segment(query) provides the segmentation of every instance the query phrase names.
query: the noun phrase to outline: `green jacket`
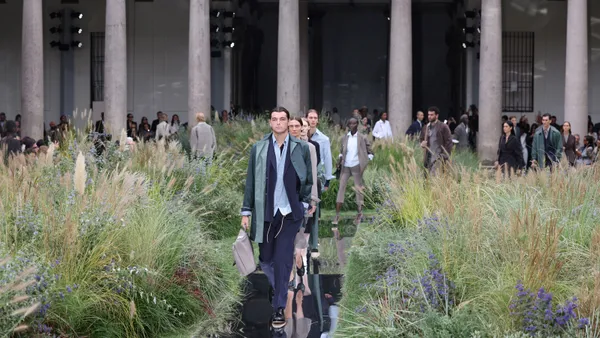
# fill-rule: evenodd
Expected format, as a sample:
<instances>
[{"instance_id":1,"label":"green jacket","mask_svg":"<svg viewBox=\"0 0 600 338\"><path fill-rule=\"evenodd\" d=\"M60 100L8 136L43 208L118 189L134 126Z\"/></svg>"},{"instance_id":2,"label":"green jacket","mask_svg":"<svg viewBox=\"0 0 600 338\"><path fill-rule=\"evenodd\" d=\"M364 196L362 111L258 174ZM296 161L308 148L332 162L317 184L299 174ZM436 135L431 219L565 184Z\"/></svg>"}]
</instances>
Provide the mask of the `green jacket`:
<instances>
[{"instance_id":1,"label":"green jacket","mask_svg":"<svg viewBox=\"0 0 600 338\"><path fill-rule=\"evenodd\" d=\"M536 160L539 168L544 168L547 166L545 162L546 157L546 153L544 143L544 138L543 127L539 127L535 132L533 137L532 148L532 160ZM556 161L559 162L562 156L563 146L563 139L559 131L555 127L550 126L549 135L548 137L551 148L552 146L551 153L553 150L556 157Z\"/></svg>"},{"instance_id":2,"label":"green jacket","mask_svg":"<svg viewBox=\"0 0 600 338\"><path fill-rule=\"evenodd\" d=\"M265 198L267 193L266 188L267 155L272 136L271 132L260 141L253 145L250 154L248 165L242 212L242 216L251 213L251 224L250 239L257 243L262 243L263 239L264 226ZM301 185L300 192L300 201L308 204L311 202L312 174L310 151L308 144L290 135L290 160L296 172Z\"/></svg>"}]
</instances>

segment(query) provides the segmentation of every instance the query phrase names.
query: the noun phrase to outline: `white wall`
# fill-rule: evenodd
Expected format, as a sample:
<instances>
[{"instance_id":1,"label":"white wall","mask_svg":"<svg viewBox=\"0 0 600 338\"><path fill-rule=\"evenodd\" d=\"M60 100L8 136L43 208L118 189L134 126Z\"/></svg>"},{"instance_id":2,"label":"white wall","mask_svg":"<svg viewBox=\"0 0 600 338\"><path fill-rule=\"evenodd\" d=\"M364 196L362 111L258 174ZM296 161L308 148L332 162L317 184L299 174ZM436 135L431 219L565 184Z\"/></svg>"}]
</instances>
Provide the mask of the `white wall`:
<instances>
[{"instance_id":1,"label":"white wall","mask_svg":"<svg viewBox=\"0 0 600 338\"><path fill-rule=\"evenodd\" d=\"M137 2L127 0L128 84L128 111L133 113L137 122L144 115L153 121L156 111L161 110L170 115L178 113L183 121L187 121L187 84L189 0L154 0L154 2ZM12 0L0 5L0 111L5 111L10 119L20 112L20 69L22 1ZM80 0L78 5L69 5L73 10L82 12L85 16L77 23L84 31L79 40L83 42L83 48L75 51L75 74L74 87L75 107L82 109L91 109L90 66L91 61L90 32L104 32L105 12L105 1L97 0ZM62 6L59 0L44 0L45 122L57 121L60 115L60 51L51 48L49 42L57 38L48 31L59 21L49 19L49 13L59 10ZM223 83L223 63L221 59L212 59L212 101L217 109L222 109ZM96 117L101 112L95 112Z\"/></svg>"},{"instance_id":2,"label":"white wall","mask_svg":"<svg viewBox=\"0 0 600 338\"><path fill-rule=\"evenodd\" d=\"M566 63L566 32L567 2L547 2L542 6L547 8L547 14L538 13L533 16L517 8L512 4L522 2L517 0L503 0L503 31L524 31L535 32L534 91L534 112L526 114L531 122L537 112L550 113L557 116L560 123L564 118L564 98ZM589 13L591 19L589 43L590 47L589 74L589 109L592 119L595 123L600 122L600 2L590 0ZM475 60L473 95L476 104L478 100L478 83L479 61Z\"/></svg>"}]
</instances>

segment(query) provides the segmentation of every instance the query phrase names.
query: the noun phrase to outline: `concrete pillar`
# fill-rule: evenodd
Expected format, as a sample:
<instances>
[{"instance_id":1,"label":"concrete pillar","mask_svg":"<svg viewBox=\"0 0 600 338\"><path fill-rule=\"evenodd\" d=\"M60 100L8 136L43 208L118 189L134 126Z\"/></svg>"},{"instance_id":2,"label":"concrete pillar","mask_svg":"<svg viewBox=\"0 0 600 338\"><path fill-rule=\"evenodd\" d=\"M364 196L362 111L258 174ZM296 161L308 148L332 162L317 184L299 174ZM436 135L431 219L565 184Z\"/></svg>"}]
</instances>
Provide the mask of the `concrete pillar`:
<instances>
[{"instance_id":1,"label":"concrete pillar","mask_svg":"<svg viewBox=\"0 0 600 338\"><path fill-rule=\"evenodd\" d=\"M278 34L277 93L277 105L287 108L291 115L296 116L299 114L301 108L300 99L300 60L299 42L300 38L299 33L299 0L279 0L279 7Z\"/></svg>"},{"instance_id":2,"label":"concrete pillar","mask_svg":"<svg viewBox=\"0 0 600 338\"><path fill-rule=\"evenodd\" d=\"M188 120L191 126L195 124L195 114L199 112L203 112L209 122L211 117L211 79L210 16L210 0L190 0L189 33L188 90Z\"/></svg>"},{"instance_id":3,"label":"concrete pillar","mask_svg":"<svg viewBox=\"0 0 600 338\"><path fill-rule=\"evenodd\" d=\"M413 72L412 67L412 19L411 4L412 0L393 0L391 4L391 22L389 54L388 94L389 118L394 136L404 135L411 123L412 117L412 76Z\"/></svg>"},{"instance_id":4,"label":"concrete pillar","mask_svg":"<svg viewBox=\"0 0 600 338\"><path fill-rule=\"evenodd\" d=\"M477 137L477 149L480 160L486 163L493 162L497 157L498 141L501 134L502 99L502 19L501 0L486 0L482 2L481 17L481 34L479 92L479 131Z\"/></svg>"},{"instance_id":5,"label":"concrete pillar","mask_svg":"<svg viewBox=\"0 0 600 338\"><path fill-rule=\"evenodd\" d=\"M309 39L308 0L301 0L300 3L299 15L300 57L300 108L304 114L309 108L310 95L309 86Z\"/></svg>"},{"instance_id":6,"label":"concrete pillar","mask_svg":"<svg viewBox=\"0 0 600 338\"><path fill-rule=\"evenodd\" d=\"M44 73L43 52L43 14L42 0L23 0L22 38L21 67L21 93L22 137L28 136L37 140L43 138L44 124L44 85L43 77Z\"/></svg>"},{"instance_id":7,"label":"concrete pillar","mask_svg":"<svg viewBox=\"0 0 600 338\"><path fill-rule=\"evenodd\" d=\"M105 54L104 70L105 74L104 90L105 116L108 132L113 135L113 140L118 140L122 131L125 127L127 108L127 54L126 31L126 0L106 0Z\"/></svg>"},{"instance_id":8,"label":"concrete pillar","mask_svg":"<svg viewBox=\"0 0 600 338\"><path fill-rule=\"evenodd\" d=\"M567 27L566 60L565 93L565 120L571 123L573 134L587 135L588 96L588 7L587 0L568 0Z\"/></svg>"}]
</instances>

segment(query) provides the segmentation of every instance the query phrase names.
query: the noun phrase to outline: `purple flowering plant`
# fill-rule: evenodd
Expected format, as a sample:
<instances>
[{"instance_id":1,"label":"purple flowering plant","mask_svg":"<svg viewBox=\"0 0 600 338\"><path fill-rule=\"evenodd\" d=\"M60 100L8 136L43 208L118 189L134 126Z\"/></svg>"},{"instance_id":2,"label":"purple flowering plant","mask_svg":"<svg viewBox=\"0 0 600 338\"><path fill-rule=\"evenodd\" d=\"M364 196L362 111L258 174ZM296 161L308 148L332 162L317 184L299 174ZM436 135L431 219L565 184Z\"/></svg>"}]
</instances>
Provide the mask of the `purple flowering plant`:
<instances>
[{"instance_id":1,"label":"purple flowering plant","mask_svg":"<svg viewBox=\"0 0 600 338\"><path fill-rule=\"evenodd\" d=\"M523 332L532 336L541 337L554 336L572 332L573 330L582 329L590 325L589 319L578 316L576 312L578 301L576 297L567 300L562 304L555 304L552 293L547 291L542 286L537 292L533 292L528 289L519 281L515 287L516 294L509 307L517 325Z\"/></svg>"},{"instance_id":2,"label":"purple flowering plant","mask_svg":"<svg viewBox=\"0 0 600 338\"><path fill-rule=\"evenodd\" d=\"M375 276L375 281L371 283L360 283L360 287L374 292L378 298L386 298L395 297L399 298L401 306L397 311L406 311L417 316L425 313L434 312L449 315L455 305L456 287L443 270L439 261L433 253L424 254L425 249L422 244L412 240L404 240L396 243L387 243L387 259L391 259L391 263L384 273ZM356 307L355 313L367 313L370 306L365 305ZM424 267L422 271L417 267ZM407 312L401 315L406 316Z\"/></svg>"}]
</instances>

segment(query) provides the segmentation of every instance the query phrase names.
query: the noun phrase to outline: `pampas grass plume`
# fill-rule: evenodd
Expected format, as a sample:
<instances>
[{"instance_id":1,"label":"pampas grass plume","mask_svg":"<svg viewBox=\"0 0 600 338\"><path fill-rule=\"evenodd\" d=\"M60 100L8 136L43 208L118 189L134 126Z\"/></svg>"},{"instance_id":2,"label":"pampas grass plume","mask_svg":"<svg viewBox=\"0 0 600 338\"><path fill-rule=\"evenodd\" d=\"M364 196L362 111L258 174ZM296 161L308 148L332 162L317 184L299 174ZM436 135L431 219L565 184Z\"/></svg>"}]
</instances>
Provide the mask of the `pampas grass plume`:
<instances>
[{"instance_id":1,"label":"pampas grass plume","mask_svg":"<svg viewBox=\"0 0 600 338\"><path fill-rule=\"evenodd\" d=\"M85 167L85 158L81 152L79 152L76 162L74 178L74 186L76 191L81 195L83 195L85 191L85 187L87 178L87 175Z\"/></svg>"}]
</instances>

